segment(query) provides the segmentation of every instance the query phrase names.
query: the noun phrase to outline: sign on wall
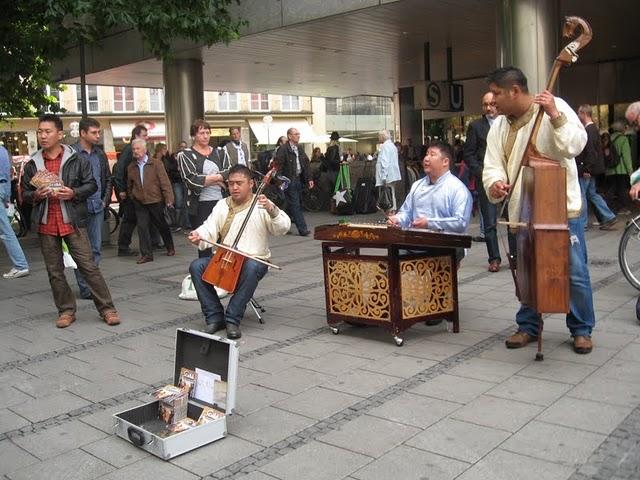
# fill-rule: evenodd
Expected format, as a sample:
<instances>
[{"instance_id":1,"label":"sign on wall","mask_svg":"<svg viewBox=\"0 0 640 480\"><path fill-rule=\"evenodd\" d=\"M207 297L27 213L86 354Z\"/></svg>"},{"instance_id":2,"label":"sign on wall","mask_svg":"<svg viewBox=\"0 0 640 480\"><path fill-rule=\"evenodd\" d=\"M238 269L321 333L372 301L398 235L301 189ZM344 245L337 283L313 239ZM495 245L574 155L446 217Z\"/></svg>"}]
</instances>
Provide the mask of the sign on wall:
<instances>
[{"instance_id":1,"label":"sign on wall","mask_svg":"<svg viewBox=\"0 0 640 480\"><path fill-rule=\"evenodd\" d=\"M464 89L463 85L444 81L428 82L423 82L414 85L414 108L420 110L434 110L451 112L464 111Z\"/></svg>"}]
</instances>

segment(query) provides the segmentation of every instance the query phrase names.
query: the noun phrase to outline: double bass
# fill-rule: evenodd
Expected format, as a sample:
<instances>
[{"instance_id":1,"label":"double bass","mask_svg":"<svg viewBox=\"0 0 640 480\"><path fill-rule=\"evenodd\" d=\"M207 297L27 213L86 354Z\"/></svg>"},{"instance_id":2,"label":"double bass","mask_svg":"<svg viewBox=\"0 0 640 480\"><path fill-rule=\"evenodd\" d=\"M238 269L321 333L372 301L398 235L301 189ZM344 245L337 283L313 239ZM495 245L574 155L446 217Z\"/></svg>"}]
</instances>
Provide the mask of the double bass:
<instances>
[{"instance_id":1,"label":"double bass","mask_svg":"<svg viewBox=\"0 0 640 480\"><path fill-rule=\"evenodd\" d=\"M567 210L566 171L558 161L540 153L535 145L544 114L543 108L539 108L514 184L522 177L520 222L507 224L517 228L517 257L514 275L517 295L521 302L535 310L539 315L538 351L535 360L543 360L542 349L542 313L565 313L569 312L570 292L569 257L569 232ZM577 52L591 41L592 33L590 25L580 17L571 16L565 18L562 36L573 40L562 49L554 61L546 89L552 92L561 68L577 61ZM509 266L514 270L513 260Z\"/></svg>"},{"instance_id":2,"label":"double bass","mask_svg":"<svg viewBox=\"0 0 640 480\"><path fill-rule=\"evenodd\" d=\"M231 246L227 246L217 242L213 242L203 241L217 247L214 255L207 266L202 276L203 280L230 293L235 292L244 263L247 258L250 258L271 267L278 268L279 267L263 260L254 257L237 249L238 244L251 216L252 213L256 206L259 197L276 172L276 168L272 168L264 177L253 197L251 204L240 228Z\"/></svg>"}]
</instances>

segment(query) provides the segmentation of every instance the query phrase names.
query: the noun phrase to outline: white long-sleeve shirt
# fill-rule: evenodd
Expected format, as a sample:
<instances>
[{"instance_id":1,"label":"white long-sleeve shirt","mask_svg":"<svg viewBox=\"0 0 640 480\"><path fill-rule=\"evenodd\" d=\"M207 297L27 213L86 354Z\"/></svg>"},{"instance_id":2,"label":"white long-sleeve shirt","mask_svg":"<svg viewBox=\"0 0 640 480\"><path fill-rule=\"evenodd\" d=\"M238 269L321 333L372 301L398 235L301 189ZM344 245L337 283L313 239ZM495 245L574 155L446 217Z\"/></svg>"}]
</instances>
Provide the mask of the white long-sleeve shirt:
<instances>
[{"instance_id":1,"label":"white long-sleeve shirt","mask_svg":"<svg viewBox=\"0 0 640 480\"><path fill-rule=\"evenodd\" d=\"M398 152L396 147L391 140L387 140L381 145L376 164L376 186L380 186L389 183L400 180L401 178L398 159Z\"/></svg>"},{"instance_id":2,"label":"white long-sleeve shirt","mask_svg":"<svg viewBox=\"0 0 640 480\"><path fill-rule=\"evenodd\" d=\"M586 131L575 113L563 99L556 97L555 102L557 110L565 115L566 121L556 128L548 115L544 114L538 134L536 145L539 152L555 160L559 161L559 165L566 169L567 199L568 217L573 218L579 217L582 203L576 165L574 159L585 147L587 140ZM540 107L533 103L533 114L528 122L517 131L515 142L510 155L506 158L505 146L509 135L511 124L504 114L496 118L487 136L487 147L484 159L483 184L487 192L495 182L500 181L511 184L515 179L534 124L535 117ZM512 223L520 221L522 174L518 179L509 203L509 218ZM496 199L489 195L490 202L497 203L501 200Z\"/></svg>"},{"instance_id":3,"label":"white long-sleeve shirt","mask_svg":"<svg viewBox=\"0 0 640 480\"><path fill-rule=\"evenodd\" d=\"M266 260L271 257L268 240L269 234L276 236L283 236L289 231L291 224L290 219L286 213L274 206L275 213L272 218L265 209L255 206L250 218L237 246L237 249L250 255ZM213 242L218 242L219 233L223 227L229 211L226 199L217 203L209 216L201 226L196 229L201 238ZM231 247L249 210L248 208L235 215L227 234L221 243ZM212 246L201 241L198 249L203 250Z\"/></svg>"}]
</instances>

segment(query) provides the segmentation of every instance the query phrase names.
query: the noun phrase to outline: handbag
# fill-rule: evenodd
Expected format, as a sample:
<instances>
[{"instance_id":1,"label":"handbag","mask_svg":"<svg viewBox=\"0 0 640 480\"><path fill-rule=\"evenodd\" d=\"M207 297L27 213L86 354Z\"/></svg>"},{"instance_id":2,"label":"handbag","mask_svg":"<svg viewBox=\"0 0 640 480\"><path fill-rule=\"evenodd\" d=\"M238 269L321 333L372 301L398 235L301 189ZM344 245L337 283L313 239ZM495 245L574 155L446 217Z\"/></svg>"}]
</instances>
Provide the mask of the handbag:
<instances>
[{"instance_id":1,"label":"handbag","mask_svg":"<svg viewBox=\"0 0 640 480\"><path fill-rule=\"evenodd\" d=\"M192 280L191 275L187 275L183 280L181 286L181 292L178 299L190 301L194 301L198 300L197 293L193 284ZM226 291L217 287L214 287L220 299L227 297L229 293Z\"/></svg>"},{"instance_id":2,"label":"handbag","mask_svg":"<svg viewBox=\"0 0 640 480\"><path fill-rule=\"evenodd\" d=\"M389 211L393 209L393 198L392 187L387 185L383 185L378 187L378 198L377 205L378 209L384 212Z\"/></svg>"},{"instance_id":3,"label":"handbag","mask_svg":"<svg viewBox=\"0 0 640 480\"><path fill-rule=\"evenodd\" d=\"M339 215L351 215L354 214L350 178L349 164L341 164L334 190L334 193L331 199L331 213Z\"/></svg>"}]
</instances>

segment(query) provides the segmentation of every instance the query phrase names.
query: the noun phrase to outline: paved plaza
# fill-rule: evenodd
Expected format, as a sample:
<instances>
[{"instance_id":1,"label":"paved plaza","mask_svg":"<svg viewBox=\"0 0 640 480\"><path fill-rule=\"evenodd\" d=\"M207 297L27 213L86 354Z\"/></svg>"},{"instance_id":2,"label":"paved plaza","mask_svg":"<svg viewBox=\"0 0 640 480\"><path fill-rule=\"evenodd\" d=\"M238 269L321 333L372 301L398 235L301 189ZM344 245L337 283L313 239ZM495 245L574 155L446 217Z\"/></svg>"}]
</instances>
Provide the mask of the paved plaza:
<instances>
[{"instance_id":1,"label":"paved plaza","mask_svg":"<svg viewBox=\"0 0 640 480\"><path fill-rule=\"evenodd\" d=\"M291 234L274 240L273 259L284 271L271 271L259 286L256 297L267 309L263 326L249 309L243 321L237 411L230 419L228 437L165 463L113 435L113 414L149 400L150 391L171 381L176 327L202 328L203 322L198 302L179 301L180 284L195 253L182 234L175 234L177 256L156 255L155 262L136 266L134 258L116 258L114 246L105 248L101 267L124 322L113 328L100 321L91 301L80 300L76 323L64 330L54 328L55 308L35 237L24 239L32 275L17 280L0 280L0 477L15 480L38 479L212 479L281 480L359 479L485 480L640 479L640 326L635 318L636 291L623 279L616 259L622 221L616 231L587 231L590 266L597 320L592 354L574 355L563 317L555 314L545 320L545 362L535 362L535 345L515 351L504 348L504 338L515 330L513 318L518 306L510 273L504 268L497 274L487 272L485 245L474 243L459 272L461 334L448 333L444 326L417 325L404 333L405 345L399 348L382 329L346 327L334 336L326 324L320 242ZM306 214L311 225L336 222L336 218L326 213ZM0 270L7 271L11 266L3 249Z\"/></svg>"}]
</instances>

